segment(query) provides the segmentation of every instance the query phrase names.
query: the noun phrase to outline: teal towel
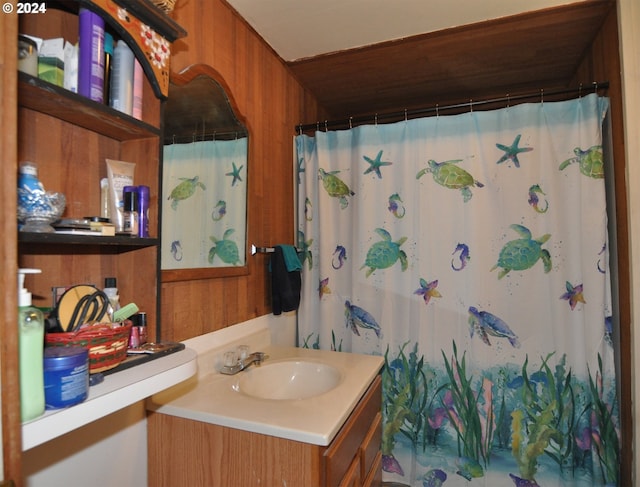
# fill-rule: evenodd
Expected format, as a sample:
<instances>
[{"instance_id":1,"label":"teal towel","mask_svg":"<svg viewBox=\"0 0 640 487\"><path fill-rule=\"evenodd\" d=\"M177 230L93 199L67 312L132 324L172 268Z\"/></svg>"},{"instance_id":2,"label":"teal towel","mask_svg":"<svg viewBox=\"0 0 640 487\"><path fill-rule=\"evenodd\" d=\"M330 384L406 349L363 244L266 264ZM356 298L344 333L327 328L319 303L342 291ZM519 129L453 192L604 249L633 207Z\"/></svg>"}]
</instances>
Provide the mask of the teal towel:
<instances>
[{"instance_id":1,"label":"teal towel","mask_svg":"<svg viewBox=\"0 0 640 487\"><path fill-rule=\"evenodd\" d=\"M288 272L298 271L302 270L302 265L298 256L297 250L294 246L290 245L280 245L283 253L283 256L286 268Z\"/></svg>"}]
</instances>

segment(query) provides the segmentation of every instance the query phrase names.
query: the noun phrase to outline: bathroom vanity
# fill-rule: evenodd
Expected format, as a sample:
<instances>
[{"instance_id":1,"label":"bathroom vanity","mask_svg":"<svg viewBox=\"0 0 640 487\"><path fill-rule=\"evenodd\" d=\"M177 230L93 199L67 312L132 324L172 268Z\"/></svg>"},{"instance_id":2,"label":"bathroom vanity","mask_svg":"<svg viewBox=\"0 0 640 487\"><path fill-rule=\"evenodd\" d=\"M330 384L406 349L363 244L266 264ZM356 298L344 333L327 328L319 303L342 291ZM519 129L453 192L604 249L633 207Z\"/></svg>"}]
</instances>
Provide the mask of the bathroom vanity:
<instances>
[{"instance_id":1,"label":"bathroom vanity","mask_svg":"<svg viewBox=\"0 0 640 487\"><path fill-rule=\"evenodd\" d=\"M379 373L383 363L382 357L284 347L268 347L265 351L268 357L260 367L251 367L233 376L212 372L155 396L148 403L148 427L149 485L160 486L187 485L225 486L281 485L306 487L319 486L364 486L381 485L381 381ZM280 388L279 369L300 366L318 365L318 377L313 377L302 371L301 391L307 384L317 384L321 392L307 391L296 397L297 385ZM338 371L338 380L329 379L329 370ZM254 387L258 381L270 386L260 389Z\"/></svg>"}]
</instances>

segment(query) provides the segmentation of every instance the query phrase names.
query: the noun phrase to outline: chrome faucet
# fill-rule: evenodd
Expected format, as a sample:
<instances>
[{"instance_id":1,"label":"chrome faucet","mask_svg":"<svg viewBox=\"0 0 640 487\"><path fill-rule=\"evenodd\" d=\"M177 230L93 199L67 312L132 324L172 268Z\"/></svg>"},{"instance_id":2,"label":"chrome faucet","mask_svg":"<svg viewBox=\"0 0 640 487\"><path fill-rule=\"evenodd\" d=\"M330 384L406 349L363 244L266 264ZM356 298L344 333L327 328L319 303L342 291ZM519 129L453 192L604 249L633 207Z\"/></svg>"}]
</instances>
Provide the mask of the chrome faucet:
<instances>
[{"instance_id":1,"label":"chrome faucet","mask_svg":"<svg viewBox=\"0 0 640 487\"><path fill-rule=\"evenodd\" d=\"M252 364L260 365L266 357L265 353L261 352L255 352L248 355L244 358L238 358L235 363L225 363L219 372L229 375L234 375L250 366Z\"/></svg>"}]
</instances>

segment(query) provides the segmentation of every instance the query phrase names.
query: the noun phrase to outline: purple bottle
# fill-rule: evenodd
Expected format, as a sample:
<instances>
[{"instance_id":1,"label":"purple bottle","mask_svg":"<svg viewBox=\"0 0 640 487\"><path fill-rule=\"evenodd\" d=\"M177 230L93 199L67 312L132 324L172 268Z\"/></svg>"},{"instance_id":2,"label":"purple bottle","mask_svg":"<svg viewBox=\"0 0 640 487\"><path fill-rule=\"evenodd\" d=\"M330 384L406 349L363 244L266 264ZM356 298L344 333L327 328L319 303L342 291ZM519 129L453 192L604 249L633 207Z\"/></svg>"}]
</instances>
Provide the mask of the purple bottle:
<instances>
[{"instance_id":1,"label":"purple bottle","mask_svg":"<svg viewBox=\"0 0 640 487\"><path fill-rule=\"evenodd\" d=\"M137 186L138 196L138 216L139 220L138 225L138 237L149 237L149 221L148 217L149 213L149 208L150 190L149 186L143 185Z\"/></svg>"},{"instance_id":2,"label":"purple bottle","mask_svg":"<svg viewBox=\"0 0 640 487\"><path fill-rule=\"evenodd\" d=\"M83 96L100 103L104 102L104 64L105 60L104 49L104 30L105 26L104 21L98 14L84 8L80 8L79 13L79 43L78 80L78 93Z\"/></svg>"}]
</instances>

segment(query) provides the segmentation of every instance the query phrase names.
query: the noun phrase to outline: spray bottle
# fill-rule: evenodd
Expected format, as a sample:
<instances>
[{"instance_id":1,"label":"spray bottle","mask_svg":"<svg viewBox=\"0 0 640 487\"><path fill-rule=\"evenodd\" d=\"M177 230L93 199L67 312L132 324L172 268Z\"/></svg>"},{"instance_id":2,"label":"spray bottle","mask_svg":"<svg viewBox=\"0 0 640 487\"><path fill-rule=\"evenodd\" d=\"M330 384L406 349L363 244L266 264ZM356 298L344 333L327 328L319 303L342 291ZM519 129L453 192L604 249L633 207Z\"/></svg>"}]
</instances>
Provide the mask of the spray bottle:
<instances>
[{"instance_id":1,"label":"spray bottle","mask_svg":"<svg viewBox=\"0 0 640 487\"><path fill-rule=\"evenodd\" d=\"M28 421L34 419L43 414L45 409L43 359L44 341L44 320L43 313L38 309L32 306L32 295L24 286L25 275L40 273L41 269L18 269L18 315L19 337L19 365L20 387L21 421Z\"/></svg>"}]
</instances>

